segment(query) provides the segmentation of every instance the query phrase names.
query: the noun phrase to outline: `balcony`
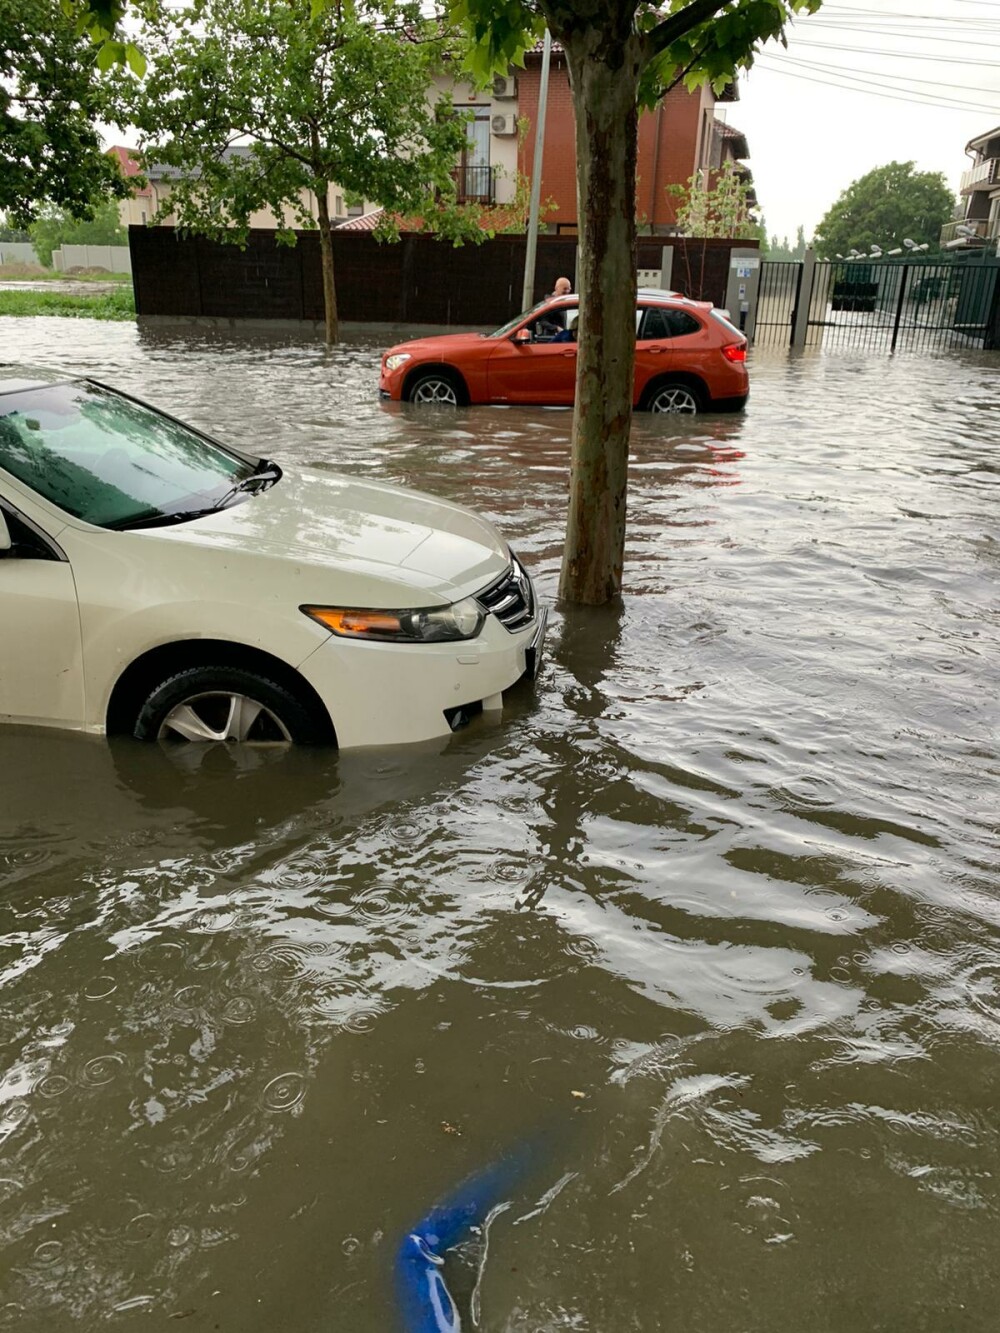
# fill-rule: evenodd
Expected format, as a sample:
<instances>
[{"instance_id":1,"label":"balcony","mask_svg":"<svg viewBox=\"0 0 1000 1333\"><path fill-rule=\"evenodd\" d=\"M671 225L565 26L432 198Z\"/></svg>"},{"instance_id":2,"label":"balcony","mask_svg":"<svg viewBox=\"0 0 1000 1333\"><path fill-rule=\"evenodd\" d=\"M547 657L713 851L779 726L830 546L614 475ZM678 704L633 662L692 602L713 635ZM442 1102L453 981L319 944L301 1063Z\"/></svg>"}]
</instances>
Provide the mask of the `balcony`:
<instances>
[{"instance_id":1,"label":"balcony","mask_svg":"<svg viewBox=\"0 0 1000 1333\"><path fill-rule=\"evenodd\" d=\"M941 229L939 244L943 247L953 242L963 241L969 245L975 245L979 242L987 242L1000 237L1000 220L992 222L988 219L964 219L948 223Z\"/></svg>"},{"instance_id":2,"label":"balcony","mask_svg":"<svg viewBox=\"0 0 1000 1333\"><path fill-rule=\"evenodd\" d=\"M471 166L461 165L451 174L457 185L457 203L472 203L493 204L495 200L495 185L496 175L493 167L480 165Z\"/></svg>"},{"instance_id":3,"label":"balcony","mask_svg":"<svg viewBox=\"0 0 1000 1333\"><path fill-rule=\"evenodd\" d=\"M1000 182L1000 158L989 158L962 174L960 182L960 193L964 195L978 191L990 189Z\"/></svg>"}]
</instances>

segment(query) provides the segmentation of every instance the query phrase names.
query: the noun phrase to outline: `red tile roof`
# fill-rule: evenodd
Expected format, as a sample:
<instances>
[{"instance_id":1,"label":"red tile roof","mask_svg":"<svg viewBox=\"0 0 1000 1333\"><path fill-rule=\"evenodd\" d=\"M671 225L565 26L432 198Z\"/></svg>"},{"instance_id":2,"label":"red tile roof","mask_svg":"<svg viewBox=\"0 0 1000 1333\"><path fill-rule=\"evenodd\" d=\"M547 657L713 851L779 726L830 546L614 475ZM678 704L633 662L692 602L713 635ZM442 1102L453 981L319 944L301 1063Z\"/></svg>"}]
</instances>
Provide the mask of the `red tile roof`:
<instances>
[{"instance_id":1,"label":"red tile roof","mask_svg":"<svg viewBox=\"0 0 1000 1333\"><path fill-rule=\"evenodd\" d=\"M140 168L132 150L122 145L114 145L107 150L107 155L116 157L123 175L127 178L131 178L140 174ZM148 185L134 189L134 195L146 197L151 195L151 191Z\"/></svg>"},{"instance_id":2,"label":"red tile roof","mask_svg":"<svg viewBox=\"0 0 1000 1333\"><path fill-rule=\"evenodd\" d=\"M380 207L369 213L347 219L337 224L336 231L354 231L369 232L374 230L384 214L384 209Z\"/></svg>"}]
</instances>

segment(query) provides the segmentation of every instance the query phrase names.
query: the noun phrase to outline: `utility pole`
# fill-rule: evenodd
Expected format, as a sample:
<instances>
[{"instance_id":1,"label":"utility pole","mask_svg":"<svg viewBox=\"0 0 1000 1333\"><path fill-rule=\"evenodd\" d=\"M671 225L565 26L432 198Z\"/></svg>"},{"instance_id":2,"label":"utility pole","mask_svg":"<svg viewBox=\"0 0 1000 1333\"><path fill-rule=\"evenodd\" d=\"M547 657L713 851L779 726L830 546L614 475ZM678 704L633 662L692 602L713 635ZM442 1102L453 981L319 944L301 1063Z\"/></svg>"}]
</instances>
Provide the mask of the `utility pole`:
<instances>
[{"instance_id":1,"label":"utility pole","mask_svg":"<svg viewBox=\"0 0 1000 1333\"><path fill-rule=\"evenodd\" d=\"M551 46L551 34L547 27L544 36L536 126L535 145L533 162L523 288L521 310L527 310L532 306L534 289L543 151Z\"/></svg>"}]
</instances>

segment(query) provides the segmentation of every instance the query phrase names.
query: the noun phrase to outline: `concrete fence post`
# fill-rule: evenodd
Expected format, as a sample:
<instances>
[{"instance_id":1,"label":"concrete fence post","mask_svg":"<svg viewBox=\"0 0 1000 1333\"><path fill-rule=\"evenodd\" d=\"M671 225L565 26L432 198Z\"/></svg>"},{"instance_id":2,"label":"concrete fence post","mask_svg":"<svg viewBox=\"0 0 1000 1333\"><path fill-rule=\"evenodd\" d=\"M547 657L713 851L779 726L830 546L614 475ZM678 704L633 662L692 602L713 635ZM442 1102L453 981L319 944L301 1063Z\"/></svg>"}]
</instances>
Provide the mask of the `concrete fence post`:
<instances>
[{"instance_id":1,"label":"concrete fence post","mask_svg":"<svg viewBox=\"0 0 1000 1333\"><path fill-rule=\"evenodd\" d=\"M672 246L668 247L662 247L661 256L660 287L663 290L671 290L672 284L672 273L674 250Z\"/></svg>"},{"instance_id":2,"label":"concrete fence post","mask_svg":"<svg viewBox=\"0 0 1000 1333\"><path fill-rule=\"evenodd\" d=\"M795 350L805 349L816 266L816 256L814 250L807 248L804 253L800 275L797 301L793 316L791 347Z\"/></svg>"}]
</instances>

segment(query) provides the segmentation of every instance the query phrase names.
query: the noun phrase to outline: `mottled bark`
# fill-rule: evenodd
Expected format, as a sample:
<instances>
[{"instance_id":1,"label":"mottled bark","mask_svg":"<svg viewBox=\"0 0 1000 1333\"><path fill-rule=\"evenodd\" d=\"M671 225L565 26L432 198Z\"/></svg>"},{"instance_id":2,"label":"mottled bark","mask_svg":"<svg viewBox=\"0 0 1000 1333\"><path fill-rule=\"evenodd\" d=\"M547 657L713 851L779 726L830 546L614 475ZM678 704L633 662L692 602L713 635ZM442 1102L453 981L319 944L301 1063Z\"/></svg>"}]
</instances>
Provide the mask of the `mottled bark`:
<instances>
[{"instance_id":1,"label":"mottled bark","mask_svg":"<svg viewBox=\"0 0 1000 1333\"><path fill-rule=\"evenodd\" d=\"M635 209L638 81L641 63L641 41L624 21L617 39L590 29L557 33L567 53L575 108L578 182L580 324L567 534L559 591L565 600L595 605L616 597L621 587L625 533L628 453L631 423L635 345L636 255Z\"/></svg>"},{"instance_id":2,"label":"mottled bark","mask_svg":"<svg viewBox=\"0 0 1000 1333\"><path fill-rule=\"evenodd\" d=\"M331 225L328 201L328 184L324 183L322 190L317 192L318 218L320 239L325 318L325 334L327 345L339 342L339 325L334 270L334 263Z\"/></svg>"}]
</instances>

